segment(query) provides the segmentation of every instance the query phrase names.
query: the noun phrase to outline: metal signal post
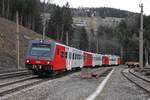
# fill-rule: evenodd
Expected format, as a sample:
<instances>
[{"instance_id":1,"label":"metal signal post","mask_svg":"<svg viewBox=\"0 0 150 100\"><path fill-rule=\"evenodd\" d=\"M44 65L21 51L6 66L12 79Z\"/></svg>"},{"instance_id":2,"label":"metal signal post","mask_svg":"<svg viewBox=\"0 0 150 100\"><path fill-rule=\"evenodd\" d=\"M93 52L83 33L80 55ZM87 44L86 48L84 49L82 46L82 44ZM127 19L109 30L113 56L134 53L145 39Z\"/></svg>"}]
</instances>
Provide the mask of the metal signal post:
<instances>
[{"instance_id":1,"label":"metal signal post","mask_svg":"<svg viewBox=\"0 0 150 100\"><path fill-rule=\"evenodd\" d=\"M139 63L141 68L143 68L143 3L139 5L141 9L141 15L140 22L140 26L139 39Z\"/></svg>"},{"instance_id":2,"label":"metal signal post","mask_svg":"<svg viewBox=\"0 0 150 100\"><path fill-rule=\"evenodd\" d=\"M17 38L17 66L18 70L20 67L20 62L19 64L20 58L19 54L20 56L19 50L19 21L18 10L16 13L16 26Z\"/></svg>"}]
</instances>

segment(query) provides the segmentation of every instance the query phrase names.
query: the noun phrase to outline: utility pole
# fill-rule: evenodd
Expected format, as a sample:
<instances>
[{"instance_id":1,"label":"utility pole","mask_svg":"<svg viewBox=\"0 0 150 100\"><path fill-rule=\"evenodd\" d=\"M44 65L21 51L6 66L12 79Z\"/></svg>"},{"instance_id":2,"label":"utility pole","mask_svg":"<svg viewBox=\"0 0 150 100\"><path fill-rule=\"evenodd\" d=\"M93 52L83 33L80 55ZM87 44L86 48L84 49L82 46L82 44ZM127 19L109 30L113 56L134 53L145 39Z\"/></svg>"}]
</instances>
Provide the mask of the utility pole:
<instances>
[{"instance_id":1,"label":"utility pole","mask_svg":"<svg viewBox=\"0 0 150 100\"><path fill-rule=\"evenodd\" d=\"M145 59L146 63L145 61L145 65L147 68L149 64L148 61L148 52L146 48L145 49Z\"/></svg>"},{"instance_id":2,"label":"utility pole","mask_svg":"<svg viewBox=\"0 0 150 100\"><path fill-rule=\"evenodd\" d=\"M141 8L141 12L140 25L139 39L139 60L140 68L143 68L143 3L138 6Z\"/></svg>"},{"instance_id":3,"label":"utility pole","mask_svg":"<svg viewBox=\"0 0 150 100\"><path fill-rule=\"evenodd\" d=\"M16 26L17 38L17 66L18 70L20 67L20 62L19 64L20 59L19 54L20 56L19 49L19 19L18 10L16 13Z\"/></svg>"},{"instance_id":4,"label":"utility pole","mask_svg":"<svg viewBox=\"0 0 150 100\"><path fill-rule=\"evenodd\" d=\"M42 39L44 40L45 38L45 34L46 24L45 19L44 17L43 28L43 35Z\"/></svg>"},{"instance_id":5,"label":"utility pole","mask_svg":"<svg viewBox=\"0 0 150 100\"><path fill-rule=\"evenodd\" d=\"M46 2L45 0L44 0L44 4L42 5L44 5L43 10L44 8L43 20L43 34L42 38L44 41L45 37L45 33L46 25L46 20L45 11L46 9L45 8L46 4L45 6Z\"/></svg>"},{"instance_id":6,"label":"utility pole","mask_svg":"<svg viewBox=\"0 0 150 100\"><path fill-rule=\"evenodd\" d=\"M99 44L98 37L96 37L96 43L97 41L96 45L97 43L96 48L96 52L99 53Z\"/></svg>"},{"instance_id":7,"label":"utility pole","mask_svg":"<svg viewBox=\"0 0 150 100\"><path fill-rule=\"evenodd\" d=\"M122 64L123 62L124 51L122 50L124 50L122 45L121 44L120 50L121 62Z\"/></svg>"}]
</instances>

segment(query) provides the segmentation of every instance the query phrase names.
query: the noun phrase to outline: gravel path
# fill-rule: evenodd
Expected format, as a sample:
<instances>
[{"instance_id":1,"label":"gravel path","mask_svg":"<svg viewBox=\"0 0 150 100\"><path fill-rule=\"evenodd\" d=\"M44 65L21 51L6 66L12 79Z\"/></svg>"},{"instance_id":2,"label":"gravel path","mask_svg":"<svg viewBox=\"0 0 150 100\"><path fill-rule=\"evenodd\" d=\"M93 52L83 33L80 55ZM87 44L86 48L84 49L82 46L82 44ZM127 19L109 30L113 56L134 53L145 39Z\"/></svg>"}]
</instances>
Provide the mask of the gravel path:
<instances>
[{"instance_id":1,"label":"gravel path","mask_svg":"<svg viewBox=\"0 0 150 100\"><path fill-rule=\"evenodd\" d=\"M101 93L96 99L97 100L148 100L149 96L148 98L148 94L147 94L142 90L134 85L134 84L129 82L123 75L122 77L121 71L126 67L124 66L118 66L117 69L116 67L114 72L107 83L104 89Z\"/></svg>"}]
</instances>

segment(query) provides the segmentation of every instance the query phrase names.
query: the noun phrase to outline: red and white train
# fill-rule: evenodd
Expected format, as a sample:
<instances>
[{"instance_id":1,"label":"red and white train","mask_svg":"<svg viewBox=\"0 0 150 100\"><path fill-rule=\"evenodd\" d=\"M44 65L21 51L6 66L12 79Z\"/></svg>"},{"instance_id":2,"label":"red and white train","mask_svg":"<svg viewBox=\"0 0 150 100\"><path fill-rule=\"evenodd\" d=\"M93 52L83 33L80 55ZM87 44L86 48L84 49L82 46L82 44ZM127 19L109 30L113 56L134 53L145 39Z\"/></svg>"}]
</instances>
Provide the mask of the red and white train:
<instances>
[{"instance_id":1,"label":"red and white train","mask_svg":"<svg viewBox=\"0 0 150 100\"><path fill-rule=\"evenodd\" d=\"M77 68L88 67L101 66L106 65L104 66L115 65L119 65L120 63L120 57L115 55L105 55L94 53L84 51L71 47L67 46L52 40L31 40L29 43L29 45L27 51L25 63L26 67L34 72L42 73L46 73L57 72L65 70L71 70Z\"/></svg>"}]
</instances>

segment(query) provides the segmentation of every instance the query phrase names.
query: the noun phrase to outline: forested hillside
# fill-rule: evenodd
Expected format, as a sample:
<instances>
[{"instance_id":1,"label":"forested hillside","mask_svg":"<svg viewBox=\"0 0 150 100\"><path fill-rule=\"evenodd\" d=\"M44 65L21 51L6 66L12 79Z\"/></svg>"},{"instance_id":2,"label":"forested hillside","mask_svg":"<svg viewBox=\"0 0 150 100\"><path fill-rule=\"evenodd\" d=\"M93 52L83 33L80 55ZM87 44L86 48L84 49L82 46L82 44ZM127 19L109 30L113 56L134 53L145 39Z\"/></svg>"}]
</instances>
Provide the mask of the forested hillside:
<instances>
[{"instance_id":1,"label":"forested hillside","mask_svg":"<svg viewBox=\"0 0 150 100\"><path fill-rule=\"evenodd\" d=\"M0 70L1 68L6 69L13 69L17 67L17 38L16 27L16 23L10 21L6 19L0 17L0 59L1 57L0 62ZM19 38L20 44L20 65L21 67L19 68L23 68L25 58L24 60L24 58L26 53L26 49L28 44L28 41L31 39L41 38L42 36L33 31L22 26L20 26Z\"/></svg>"},{"instance_id":2,"label":"forested hillside","mask_svg":"<svg viewBox=\"0 0 150 100\"><path fill-rule=\"evenodd\" d=\"M0 14L1 16L13 21L17 20L16 19L16 12L20 13L19 14L19 23L24 26L35 31L40 32L41 32L42 28L41 26L42 26L40 14L41 14L41 10L42 8L40 0L0 0Z\"/></svg>"},{"instance_id":3,"label":"forested hillside","mask_svg":"<svg viewBox=\"0 0 150 100\"><path fill-rule=\"evenodd\" d=\"M15 22L16 20L16 14L18 11L19 15L19 24L38 33L41 34L44 32L44 26L46 35L47 36L56 40L64 44L88 51L104 53L121 55L120 51L121 53L122 51L122 56L125 62L128 58L136 57L137 61L138 59L138 45L139 23L139 19L140 15L136 13L131 12L118 9L110 8L104 8L106 7L100 8L70 8L69 3L67 3L62 7L58 6L58 5L41 2L39 1L41 0L1 0L0 3L0 13L1 17L8 19ZM83 17L87 17L92 19L94 17L100 17L105 20L105 18L109 17L122 18L124 19L115 27L99 26L97 26L98 28L96 32L91 28L89 34L87 31L84 26L78 26L74 25L73 21L73 17L77 17L75 16ZM150 52L150 46L149 48L150 42L150 16L145 16L144 19L144 48L146 48L148 52L149 50ZM0 26L1 28L1 32L3 32L3 26ZM7 32L5 32L6 37L7 36ZM45 14L47 15L49 16L45 16Z\"/></svg>"},{"instance_id":4,"label":"forested hillside","mask_svg":"<svg viewBox=\"0 0 150 100\"><path fill-rule=\"evenodd\" d=\"M72 8L73 16L91 16L91 14L94 14L94 16L99 16L104 18L107 17L111 17L124 18L128 17L128 16L136 14L136 13L131 12L123 10L113 8L101 7L99 8L76 8L78 9Z\"/></svg>"}]
</instances>

